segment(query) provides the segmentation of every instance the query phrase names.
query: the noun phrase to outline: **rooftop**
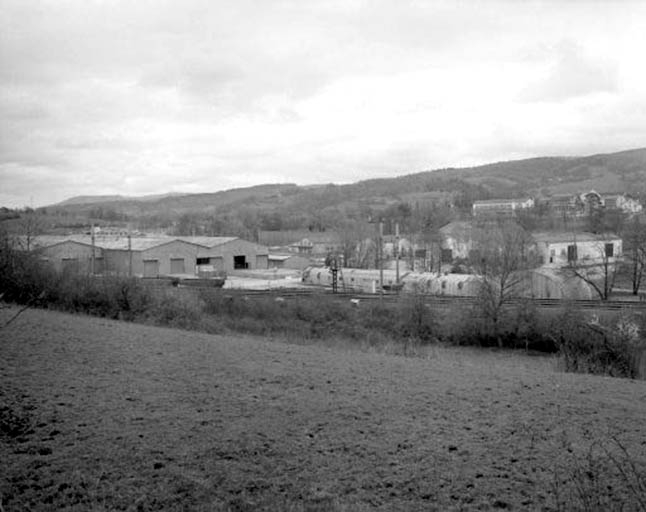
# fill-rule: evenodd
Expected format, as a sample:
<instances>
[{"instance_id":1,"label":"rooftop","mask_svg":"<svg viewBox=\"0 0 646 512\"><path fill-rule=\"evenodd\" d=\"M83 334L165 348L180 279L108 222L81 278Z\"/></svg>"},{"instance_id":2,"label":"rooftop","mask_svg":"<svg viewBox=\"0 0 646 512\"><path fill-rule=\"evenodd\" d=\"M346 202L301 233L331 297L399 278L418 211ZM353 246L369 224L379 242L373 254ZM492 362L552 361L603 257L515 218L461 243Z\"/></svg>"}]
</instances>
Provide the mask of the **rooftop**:
<instances>
[{"instance_id":1,"label":"rooftop","mask_svg":"<svg viewBox=\"0 0 646 512\"><path fill-rule=\"evenodd\" d=\"M532 236L536 242L555 243L563 243L568 242L572 243L581 242L596 242L611 241L619 239L617 235L608 233L604 234L597 234L586 232L539 232L537 233L533 233Z\"/></svg>"},{"instance_id":2,"label":"rooftop","mask_svg":"<svg viewBox=\"0 0 646 512\"><path fill-rule=\"evenodd\" d=\"M237 239L237 237L183 237L161 236L150 237L144 236L132 236L129 243L128 236L122 235L105 235L97 234L94 238L94 245L98 248L110 250L125 250L142 251L176 241L188 243L206 248L212 248L232 241ZM41 248L48 247L65 242L73 242L91 246L92 244L92 236L84 234L74 234L72 235L59 236L53 235L45 235L34 237L30 243L33 248Z\"/></svg>"},{"instance_id":3,"label":"rooftop","mask_svg":"<svg viewBox=\"0 0 646 512\"><path fill-rule=\"evenodd\" d=\"M178 237L174 237L174 239L201 246L210 248L225 244L238 239L238 237L218 237L196 236L192 237L186 236L182 236Z\"/></svg>"},{"instance_id":4,"label":"rooftop","mask_svg":"<svg viewBox=\"0 0 646 512\"><path fill-rule=\"evenodd\" d=\"M473 202L474 206L478 205L501 204L508 204L524 202L530 200L529 196L524 198L502 199L498 199L478 200Z\"/></svg>"}]
</instances>

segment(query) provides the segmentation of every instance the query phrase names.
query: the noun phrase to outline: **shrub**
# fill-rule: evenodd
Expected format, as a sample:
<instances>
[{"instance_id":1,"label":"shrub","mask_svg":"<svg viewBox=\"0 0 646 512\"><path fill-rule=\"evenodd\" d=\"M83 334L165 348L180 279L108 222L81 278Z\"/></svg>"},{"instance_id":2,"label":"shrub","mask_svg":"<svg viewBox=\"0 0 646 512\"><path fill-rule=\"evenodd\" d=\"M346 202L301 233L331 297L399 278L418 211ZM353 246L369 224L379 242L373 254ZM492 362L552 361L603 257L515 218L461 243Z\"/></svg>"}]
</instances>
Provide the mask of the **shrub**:
<instances>
[{"instance_id":1,"label":"shrub","mask_svg":"<svg viewBox=\"0 0 646 512\"><path fill-rule=\"evenodd\" d=\"M552 330L551 335L558 347L561 360L565 371L608 375L612 376L634 378L638 374L636 352L644 348L644 340L637 330L626 330L626 319L622 317L614 324L600 322L595 316L587 318L579 311L568 308L561 314Z\"/></svg>"},{"instance_id":2,"label":"shrub","mask_svg":"<svg viewBox=\"0 0 646 512\"><path fill-rule=\"evenodd\" d=\"M155 323L167 326L188 329L198 329L201 324L201 318L203 309L203 305L199 297L192 294L181 294L175 289L168 289L155 299L148 309L148 315Z\"/></svg>"},{"instance_id":3,"label":"shrub","mask_svg":"<svg viewBox=\"0 0 646 512\"><path fill-rule=\"evenodd\" d=\"M615 510L646 511L646 468L638 455L629 453L622 441L617 436L611 435L607 439L590 441L585 450L579 450L565 438L561 441L560 452L554 460L552 488L556 511L596 511Z\"/></svg>"}]
</instances>

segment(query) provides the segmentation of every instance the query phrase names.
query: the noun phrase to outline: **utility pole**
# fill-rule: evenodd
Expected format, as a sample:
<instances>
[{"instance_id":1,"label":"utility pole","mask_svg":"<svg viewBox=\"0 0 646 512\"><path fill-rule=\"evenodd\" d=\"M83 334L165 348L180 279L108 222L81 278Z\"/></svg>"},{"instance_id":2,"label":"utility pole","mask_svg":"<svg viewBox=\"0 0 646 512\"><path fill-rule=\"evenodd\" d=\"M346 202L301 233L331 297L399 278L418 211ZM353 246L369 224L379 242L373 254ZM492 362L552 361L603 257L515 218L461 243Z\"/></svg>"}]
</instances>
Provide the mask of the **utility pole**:
<instances>
[{"instance_id":1,"label":"utility pole","mask_svg":"<svg viewBox=\"0 0 646 512\"><path fill-rule=\"evenodd\" d=\"M396 222L395 227L395 244L396 266L396 283L398 287L400 279L399 264L400 255L399 246L400 241L399 228L399 224L400 223Z\"/></svg>"},{"instance_id":2,"label":"utility pole","mask_svg":"<svg viewBox=\"0 0 646 512\"><path fill-rule=\"evenodd\" d=\"M330 270L332 274L332 290L335 295L338 291L338 267L337 260L336 256L332 259L331 263L331 267Z\"/></svg>"},{"instance_id":3,"label":"utility pole","mask_svg":"<svg viewBox=\"0 0 646 512\"><path fill-rule=\"evenodd\" d=\"M383 221L380 220L379 225L378 249L379 269L379 287L380 299L383 299Z\"/></svg>"},{"instance_id":4,"label":"utility pole","mask_svg":"<svg viewBox=\"0 0 646 512\"><path fill-rule=\"evenodd\" d=\"M131 237L131 233L129 229L128 234L128 244L129 264L129 277L132 277L132 254Z\"/></svg>"},{"instance_id":5,"label":"utility pole","mask_svg":"<svg viewBox=\"0 0 646 512\"><path fill-rule=\"evenodd\" d=\"M94 277L95 273L95 264L96 260L95 251L95 230L94 225L92 222L91 229L91 244L92 248L91 263L91 273Z\"/></svg>"}]
</instances>

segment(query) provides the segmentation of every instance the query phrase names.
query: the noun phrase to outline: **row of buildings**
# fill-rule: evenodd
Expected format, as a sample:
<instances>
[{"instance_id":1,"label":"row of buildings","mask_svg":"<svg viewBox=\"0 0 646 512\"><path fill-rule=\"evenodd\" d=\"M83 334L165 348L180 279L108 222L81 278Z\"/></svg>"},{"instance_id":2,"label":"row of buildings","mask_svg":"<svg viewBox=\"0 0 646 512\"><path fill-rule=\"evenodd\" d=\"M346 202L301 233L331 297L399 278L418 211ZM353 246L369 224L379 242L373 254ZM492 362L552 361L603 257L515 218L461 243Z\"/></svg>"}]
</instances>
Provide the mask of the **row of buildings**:
<instances>
[{"instance_id":1,"label":"row of buildings","mask_svg":"<svg viewBox=\"0 0 646 512\"><path fill-rule=\"evenodd\" d=\"M628 215L643 212L643 206L639 200L627 194L609 193L600 193L592 190L587 192L571 194L557 194L547 197L535 199L530 197L511 199L497 199L474 201L472 211L474 217L503 216L515 216L520 212L529 210L538 206L543 206L545 210L558 215L566 215L575 217L588 215L593 211L601 209L610 210L618 210Z\"/></svg>"},{"instance_id":2,"label":"row of buildings","mask_svg":"<svg viewBox=\"0 0 646 512\"><path fill-rule=\"evenodd\" d=\"M269 265L269 253L266 247L234 237L186 237L111 235L96 234L79 234L64 236L38 236L28 240L21 240L21 246L36 253L43 262L48 262L58 271L102 274L127 275L150 278L164 276L197 277L208 277L240 270L268 269Z\"/></svg>"},{"instance_id":3,"label":"row of buildings","mask_svg":"<svg viewBox=\"0 0 646 512\"><path fill-rule=\"evenodd\" d=\"M472 261L477 257L479 240L483 239L491 225L485 220L453 221L440 228L438 236L433 242L428 242L408 236L383 236L382 241L382 253L386 268L392 265L396 254L400 255L402 268L425 270L448 270L456 263ZM544 231L526 234L538 266L549 268L556 268L578 264L599 264L605 261L614 262L621 257L623 246L622 238L613 234L597 234L580 231ZM297 268L302 269L311 264L320 263L326 255L340 253L342 249L342 239L334 232L300 233L301 238L282 247L282 253L279 257L270 255L270 266ZM273 258L282 258L281 262Z\"/></svg>"},{"instance_id":4,"label":"row of buildings","mask_svg":"<svg viewBox=\"0 0 646 512\"><path fill-rule=\"evenodd\" d=\"M22 242L22 247L36 252L41 260L49 263L58 271L72 271L84 273L129 275L150 278L163 276L208 277L248 270L287 269L303 270L309 266L323 264L330 255L340 255L345 248L338 233L331 231L322 233L312 232L273 232L261 233L261 241L282 242L281 246L258 244L235 237L181 237L94 233L59 236L38 236ZM469 221L453 221L440 228L438 235L431 243L419 237L400 237L384 236L381 241L381 259L384 267L394 266L396 254L401 261L402 269L414 270L449 271L456 265L475 261L480 249L478 245L492 225L486 220L473 219ZM595 264L618 261L623 251L621 238L614 235L583 232L546 232L527 233L538 267L553 268L570 266L574 263ZM369 267L376 265L377 240L367 234L368 239L355 241L358 247L373 244Z\"/></svg>"}]
</instances>

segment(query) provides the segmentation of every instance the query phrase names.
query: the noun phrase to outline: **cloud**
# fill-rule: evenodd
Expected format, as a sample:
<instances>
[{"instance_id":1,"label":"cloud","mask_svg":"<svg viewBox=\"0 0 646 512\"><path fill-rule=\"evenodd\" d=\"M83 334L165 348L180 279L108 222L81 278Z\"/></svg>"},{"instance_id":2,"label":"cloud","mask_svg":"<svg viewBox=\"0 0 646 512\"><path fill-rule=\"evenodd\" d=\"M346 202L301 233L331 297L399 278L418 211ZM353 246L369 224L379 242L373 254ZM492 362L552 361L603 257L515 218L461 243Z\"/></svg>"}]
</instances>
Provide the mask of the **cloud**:
<instances>
[{"instance_id":1,"label":"cloud","mask_svg":"<svg viewBox=\"0 0 646 512\"><path fill-rule=\"evenodd\" d=\"M562 101L595 93L613 93L617 91L619 83L618 70L612 62L594 59L585 55L583 48L579 45L569 40L565 40L549 50L548 56L550 63L544 76L530 84L520 93L519 100L529 102Z\"/></svg>"},{"instance_id":2,"label":"cloud","mask_svg":"<svg viewBox=\"0 0 646 512\"><path fill-rule=\"evenodd\" d=\"M138 194L178 191L207 191L265 182L307 183L341 181L449 166L457 166L546 152L574 152L610 141L622 148L643 136L646 79L641 65L646 9L627 1L621 10L595 1L517 3L498 1L478 3L375 0L265 1L184 0L90 1L4 0L0 2L0 188L21 206L24 194L41 188L36 197L101 193Z\"/></svg>"}]
</instances>

